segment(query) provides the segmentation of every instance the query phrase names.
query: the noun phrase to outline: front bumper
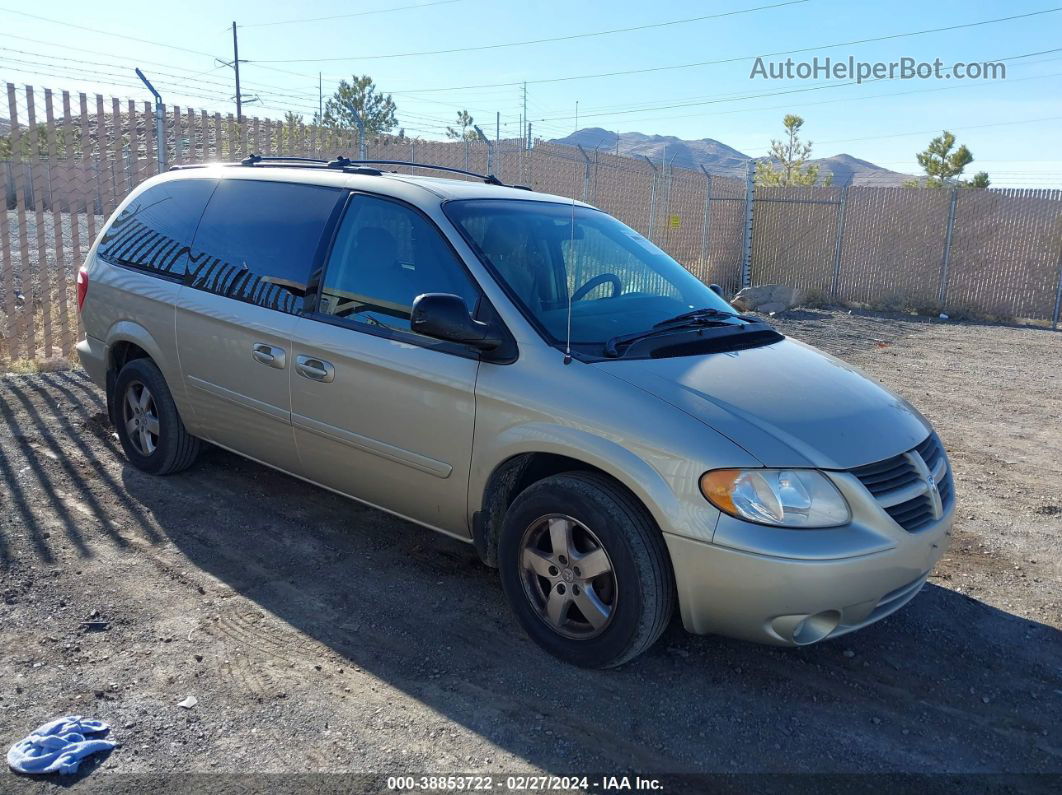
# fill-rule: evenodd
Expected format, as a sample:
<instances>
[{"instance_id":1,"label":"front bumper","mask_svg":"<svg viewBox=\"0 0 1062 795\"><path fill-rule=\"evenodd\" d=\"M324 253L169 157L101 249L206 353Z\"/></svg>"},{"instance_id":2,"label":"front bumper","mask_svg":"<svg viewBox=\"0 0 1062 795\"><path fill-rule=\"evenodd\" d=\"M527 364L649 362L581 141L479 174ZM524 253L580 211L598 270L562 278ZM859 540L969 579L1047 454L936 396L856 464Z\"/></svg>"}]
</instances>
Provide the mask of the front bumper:
<instances>
[{"instance_id":1,"label":"front bumper","mask_svg":"<svg viewBox=\"0 0 1062 795\"><path fill-rule=\"evenodd\" d=\"M682 620L687 630L696 634L718 634L767 644L791 646L805 645L862 628L898 610L916 595L947 548L954 515L954 502L938 522L916 533L890 528L888 543L858 555L852 548L842 557L824 557L808 536L815 557L784 557L704 542L666 532L665 537L675 573ZM841 534L845 531L789 531L763 528L772 533L784 533L799 540L799 533Z\"/></svg>"}]
</instances>

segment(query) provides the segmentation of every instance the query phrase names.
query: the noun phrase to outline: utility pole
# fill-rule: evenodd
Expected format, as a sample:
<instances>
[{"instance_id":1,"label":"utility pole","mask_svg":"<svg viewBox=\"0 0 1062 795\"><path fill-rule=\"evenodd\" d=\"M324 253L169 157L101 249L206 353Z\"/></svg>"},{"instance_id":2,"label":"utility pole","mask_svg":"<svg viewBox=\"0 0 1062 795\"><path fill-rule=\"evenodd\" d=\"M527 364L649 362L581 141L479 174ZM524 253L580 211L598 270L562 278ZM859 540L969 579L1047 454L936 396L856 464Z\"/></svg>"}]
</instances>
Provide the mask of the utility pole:
<instances>
[{"instance_id":1,"label":"utility pole","mask_svg":"<svg viewBox=\"0 0 1062 795\"><path fill-rule=\"evenodd\" d=\"M496 111L496 136L495 141L496 143L500 141L500 111Z\"/></svg>"},{"instance_id":2,"label":"utility pole","mask_svg":"<svg viewBox=\"0 0 1062 795\"><path fill-rule=\"evenodd\" d=\"M530 122L527 115L527 86L525 81L522 88L523 94L522 124L526 125L526 130L522 129L522 136L527 140L526 148L530 148Z\"/></svg>"},{"instance_id":3,"label":"utility pole","mask_svg":"<svg viewBox=\"0 0 1062 795\"><path fill-rule=\"evenodd\" d=\"M323 120L323 84L322 75L319 71L319 106L318 123L320 124Z\"/></svg>"},{"instance_id":4,"label":"utility pole","mask_svg":"<svg viewBox=\"0 0 1062 795\"><path fill-rule=\"evenodd\" d=\"M238 124L242 124L242 102L240 82L238 47L237 26L235 21L232 22L233 50L234 55L233 62L235 77L235 98L237 111L236 118Z\"/></svg>"},{"instance_id":5,"label":"utility pole","mask_svg":"<svg viewBox=\"0 0 1062 795\"><path fill-rule=\"evenodd\" d=\"M236 105L237 115L237 124L243 124L242 108L244 101L241 91L239 67L241 61L238 56L237 24L233 20L232 25L233 49L233 62L227 62L220 59L214 59L220 64L234 69L235 77L235 95L233 99ZM251 96L245 101L252 102L260 101L258 96Z\"/></svg>"},{"instance_id":6,"label":"utility pole","mask_svg":"<svg viewBox=\"0 0 1062 795\"><path fill-rule=\"evenodd\" d=\"M575 105L575 120L574 131L578 131L579 127L578 124L579 104L579 100L576 100Z\"/></svg>"}]
</instances>

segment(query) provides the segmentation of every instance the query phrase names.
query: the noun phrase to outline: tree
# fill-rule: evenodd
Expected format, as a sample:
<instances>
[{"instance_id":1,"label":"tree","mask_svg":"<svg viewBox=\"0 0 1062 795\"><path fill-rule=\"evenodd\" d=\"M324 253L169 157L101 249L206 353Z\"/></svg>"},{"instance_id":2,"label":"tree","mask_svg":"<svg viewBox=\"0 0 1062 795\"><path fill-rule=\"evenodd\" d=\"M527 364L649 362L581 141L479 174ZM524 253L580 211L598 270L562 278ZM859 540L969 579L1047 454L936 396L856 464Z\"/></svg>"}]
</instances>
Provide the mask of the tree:
<instances>
[{"instance_id":1,"label":"tree","mask_svg":"<svg viewBox=\"0 0 1062 795\"><path fill-rule=\"evenodd\" d=\"M476 140L478 136L473 128L474 120L467 110L463 110L458 111L456 122L460 130L448 126L446 130L446 137L455 140Z\"/></svg>"},{"instance_id":2,"label":"tree","mask_svg":"<svg viewBox=\"0 0 1062 795\"><path fill-rule=\"evenodd\" d=\"M756 184L766 186L805 186L814 185L819 182L819 167L815 165L806 165L812 150L812 141L802 142L799 136L799 132L804 122L803 118L794 114L788 114L782 119L786 134L784 140L772 139L768 160L758 162L756 170ZM832 175L828 175L822 181L823 186L832 183Z\"/></svg>"},{"instance_id":3,"label":"tree","mask_svg":"<svg viewBox=\"0 0 1062 795\"><path fill-rule=\"evenodd\" d=\"M923 178L905 181L904 186L931 188L956 187L987 188L990 182L987 172L980 172L967 181L957 179L974 159L973 155L965 145L955 147L956 141L955 135L945 129L941 135L932 139L926 150L915 155L927 175Z\"/></svg>"},{"instance_id":4,"label":"tree","mask_svg":"<svg viewBox=\"0 0 1062 795\"><path fill-rule=\"evenodd\" d=\"M396 107L391 95L380 93L369 75L359 76L354 75L351 82L344 80L340 81L334 95L326 102L322 119L314 119L335 130L357 130L359 116L364 124L366 138L388 132L397 126Z\"/></svg>"}]
</instances>

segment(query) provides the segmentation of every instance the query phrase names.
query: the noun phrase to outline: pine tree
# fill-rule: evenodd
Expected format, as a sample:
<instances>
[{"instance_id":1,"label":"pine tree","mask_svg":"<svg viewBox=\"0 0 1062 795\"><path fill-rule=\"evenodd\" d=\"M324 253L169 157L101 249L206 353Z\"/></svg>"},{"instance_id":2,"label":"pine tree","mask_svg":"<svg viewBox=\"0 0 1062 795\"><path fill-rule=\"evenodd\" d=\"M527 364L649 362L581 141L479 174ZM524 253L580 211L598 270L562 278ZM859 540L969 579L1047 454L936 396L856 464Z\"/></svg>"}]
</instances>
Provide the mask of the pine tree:
<instances>
[{"instance_id":1,"label":"pine tree","mask_svg":"<svg viewBox=\"0 0 1062 795\"><path fill-rule=\"evenodd\" d=\"M972 152L963 144L955 148L956 140L955 135L945 129L941 135L932 139L926 150L915 155L927 175L923 178L909 180L904 183L904 187L921 187L937 189L947 187L987 188L990 182L987 172L979 172L971 180L965 181L957 179L974 159Z\"/></svg>"},{"instance_id":2,"label":"pine tree","mask_svg":"<svg viewBox=\"0 0 1062 795\"><path fill-rule=\"evenodd\" d=\"M343 80L339 83L333 97L326 102L322 119L317 119L315 113L315 121L333 129L356 130L358 116L363 120L367 138L391 131L397 124L395 103L390 95L379 93L371 77L367 75L359 76L354 75L350 82Z\"/></svg>"},{"instance_id":3,"label":"pine tree","mask_svg":"<svg viewBox=\"0 0 1062 795\"><path fill-rule=\"evenodd\" d=\"M784 140L772 139L768 160L758 162L756 172L756 184L766 186L809 186L819 183L819 167L815 165L805 165L812 151L812 141L800 141L799 132L804 123L804 119L794 114L787 114L782 121L786 132ZM828 185L832 182L832 175L827 175L821 184Z\"/></svg>"},{"instance_id":4,"label":"pine tree","mask_svg":"<svg viewBox=\"0 0 1062 795\"><path fill-rule=\"evenodd\" d=\"M473 128L474 120L467 110L463 109L457 113L456 123L460 130L448 126L446 130L446 137L455 140L476 140L478 136Z\"/></svg>"}]
</instances>

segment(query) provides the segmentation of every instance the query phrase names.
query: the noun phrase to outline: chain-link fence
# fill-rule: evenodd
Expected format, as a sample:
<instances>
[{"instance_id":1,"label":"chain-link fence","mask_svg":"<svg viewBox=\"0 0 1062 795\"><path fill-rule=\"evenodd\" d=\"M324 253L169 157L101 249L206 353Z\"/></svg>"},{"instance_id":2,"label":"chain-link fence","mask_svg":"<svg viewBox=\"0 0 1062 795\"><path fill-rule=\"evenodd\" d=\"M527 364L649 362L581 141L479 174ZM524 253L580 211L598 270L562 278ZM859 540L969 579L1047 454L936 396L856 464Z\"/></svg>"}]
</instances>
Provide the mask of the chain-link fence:
<instances>
[{"instance_id":1,"label":"chain-link fence","mask_svg":"<svg viewBox=\"0 0 1062 795\"><path fill-rule=\"evenodd\" d=\"M820 293L827 299L935 311L956 308L997 316L1058 321L1062 292L1062 191L942 191L883 188L752 188L751 175L744 181L613 154L540 142L528 149L522 140L441 142L383 136L366 141L367 157L440 165L497 175L501 180L597 205L657 243L704 281L719 283L729 294L750 283L784 283ZM80 331L73 289L75 272L109 214L132 188L159 171L156 107L149 103L8 84L0 102L0 337L0 362L70 355ZM253 153L299 157L358 156L356 131L334 130L293 121L235 117L196 109L162 105L164 162L168 165L240 160ZM421 167L396 166L402 173L441 174Z\"/></svg>"}]
</instances>

